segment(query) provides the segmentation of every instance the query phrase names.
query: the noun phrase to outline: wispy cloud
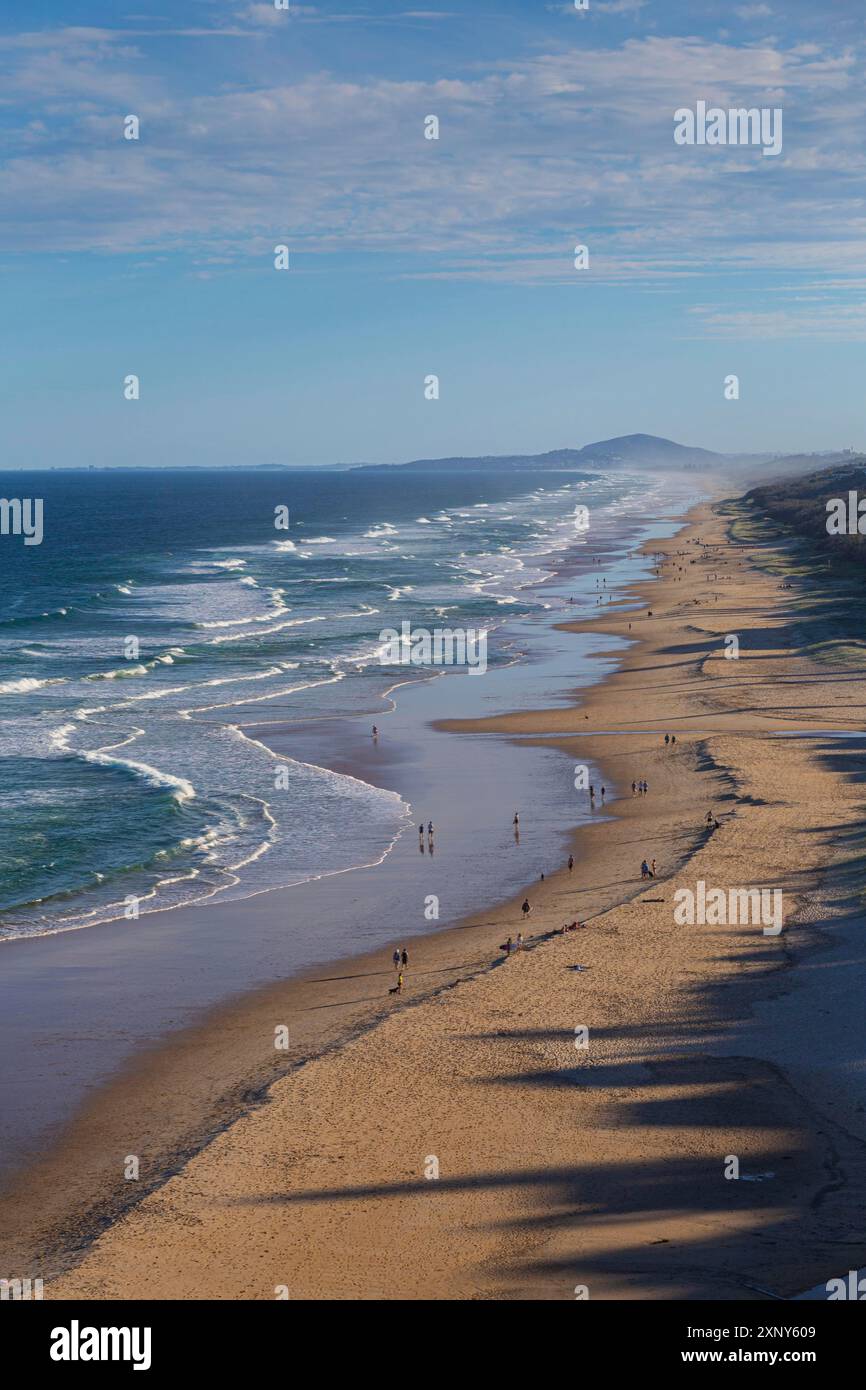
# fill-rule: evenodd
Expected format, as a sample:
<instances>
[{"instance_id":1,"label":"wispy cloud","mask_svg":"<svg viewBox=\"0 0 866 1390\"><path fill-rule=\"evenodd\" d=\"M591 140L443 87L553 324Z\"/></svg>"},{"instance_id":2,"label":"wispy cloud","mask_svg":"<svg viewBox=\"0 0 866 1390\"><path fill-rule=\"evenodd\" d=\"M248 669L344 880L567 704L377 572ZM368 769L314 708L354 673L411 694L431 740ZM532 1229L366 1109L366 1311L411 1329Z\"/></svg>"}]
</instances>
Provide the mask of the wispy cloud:
<instances>
[{"instance_id":1,"label":"wispy cloud","mask_svg":"<svg viewBox=\"0 0 866 1390\"><path fill-rule=\"evenodd\" d=\"M292 3L288 9L277 10L271 0L255 0L236 12L237 20L268 28L273 28L288 21L304 24L349 24L390 25L404 20L437 21L455 17L453 12L430 10L411 10L378 12L360 7L344 12L322 9L316 6Z\"/></svg>"},{"instance_id":2,"label":"wispy cloud","mask_svg":"<svg viewBox=\"0 0 866 1390\"><path fill-rule=\"evenodd\" d=\"M861 138L866 112L857 53L814 44L739 43L690 37L631 37L611 47L590 47L584 40L513 59L461 66L433 81L311 72L284 82L228 86L221 80L194 92L146 55L146 43L108 29L69 29L0 38L0 101L17 146L0 166L5 248L23 250L41 243L48 225L56 248L120 253L182 250L197 259L242 267L286 239L304 264L329 253L379 252L383 273L544 283L574 278L570 257L577 241L590 244L593 280L680 284L700 274L789 269L843 278L860 272L865 234L861 213L866 154ZM672 141L673 111L700 98L722 105L783 105L786 143L779 161L766 161L752 148L677 148ZM122 119L130 111L141 116L141 141L122 139ZM440 140L424 140L423 119L432 112L440 119ZM252 23L262 4L236 11L234 23ZM702 319L712 332L724 330L724 313ZM780 321L775 312L751 318L754 328Z\"/></svg>"},{"instance_id":3,"label":"wispy cloud","mask_svg":"<svg viewBox=\"0 0 866 1390\"><path fill-rule=\"evenodd\" d=\"M634 13L646 7L648 0L595 0L592 8L601 13L614 14L629 14Z\"/></svg>"},{"instance_id":4,"label":"wispy cloud","mask_svg":"<svg viewBox=\"0 0 866 1390\"><path fill-rule=\"evenodd\" d=\"M650 0L592 0L588 8L578 10L573 0L559 0L559 3L553 3L546 5L550 12L577 15L582 18L587 18L597 14L607 15L633 14L645 8Z\"/></svg>"},{"instance_id":5,"label":"wispy cloud","mask_svg":"<svg viewBox=\"0 0 866 1390\"><path fill-rule=\"evenodd\" d=\"M272 0L269 3L250 3L237 12L237 19L268 27L273 27L284 24L293 10L277 9ZM314 7L298 6L294 8L295 17L301 11L316 14Z\"/></svg>"},{"instance_id":6,"label":"wispy cloud","mask_svg":"<svg viewBox=\"0 0 866 1390\"><path fill-rule=\"evenodd\" d=\"M735 7L734 13L740 18L745 20L756 19L760 19L772 17L773 13L771 6L765 3L755 3L742 5Z\"/></svg>"},{"instance_id":7,"label":"wispy cloud","mask_svg":"<svg viewBox=\"0 0 866 1390\"><path fill-rule=\"evenodd\" d=\"M794 294L790 306L776 309L730 309L723 306L697 306L691 311L700 321L700 336L738 339L790 340L795 337L826 341L859 342L866 340L866 304L841 303L836 301L824 302L814 299L800 299Z\"/></svg>"}]
</instances>

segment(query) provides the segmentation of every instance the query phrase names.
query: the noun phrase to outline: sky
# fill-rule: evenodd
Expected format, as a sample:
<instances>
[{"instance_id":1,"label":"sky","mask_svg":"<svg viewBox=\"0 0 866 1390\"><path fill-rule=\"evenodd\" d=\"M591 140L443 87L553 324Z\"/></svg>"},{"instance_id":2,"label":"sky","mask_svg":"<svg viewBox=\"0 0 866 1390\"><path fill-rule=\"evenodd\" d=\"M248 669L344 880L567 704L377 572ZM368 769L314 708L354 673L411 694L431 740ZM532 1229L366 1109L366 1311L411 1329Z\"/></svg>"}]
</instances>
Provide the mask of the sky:
<instances>
[{"instance_id":1,"label":"sky","mask_svg":"<svg viewBox=\"0 0 866 1390\"><path fill-rule=\"evenodd\" d=\"M316 4L277 9L274 0L34 0L0 9L0 353L1 467L319 464L544 451L639 431L727 452L865 448L866 340L866 9L862 0L591 0L582 12L570 1L456 0ZM782 110L782 152L767 156L759 145L677 144L675 112L698 106ZM289 247L289 270L275 269L275 247ZM124 398L127 376L139 377L139 399ZM426 399L425 378L438 376L439 399ZM587 246L589 265L575 268L575 246ZM138 139L125 139L128 116L138 117ZM424 138L430 115L438 119L438 140Z\"/></svg>"}]
</instances>

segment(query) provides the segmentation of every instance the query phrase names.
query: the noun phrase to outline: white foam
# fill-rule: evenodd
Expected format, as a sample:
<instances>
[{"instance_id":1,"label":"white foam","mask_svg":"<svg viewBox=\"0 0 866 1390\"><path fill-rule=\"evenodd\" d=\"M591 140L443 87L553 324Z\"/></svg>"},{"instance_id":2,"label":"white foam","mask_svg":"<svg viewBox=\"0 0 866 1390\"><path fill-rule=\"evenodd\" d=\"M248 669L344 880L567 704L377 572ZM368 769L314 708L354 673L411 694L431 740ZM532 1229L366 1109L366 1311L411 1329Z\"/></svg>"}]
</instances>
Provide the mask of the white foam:
<instances>
[{"instance_id":1,"label":"white foam","mask_svg":"<svg viewBox=\"0 0 866 1390\"><path fill-rule=\"evenodd\" d=\"M138 676L147 675L150 667L143 664L136 664L110 670L106 672L98 672L88 675L84 678L89 681L104 680L112 680Z\"/></svg>"},{"instance_id":2,"label":"white foam","mask_svg":"<svg viewBox=\"0 0 866 1390\"><path fill-rule=\"evenodd\" d=\"M82 751L70 750L75 752L75 756L94 764L117 767L134 772L143 778L149 785L162 789L171 790L175 800L181 803L195 798L196 794L195 787L186 779L174 776L144 763L115 757L100 751Z\"/></svg>"},{"instance_id":3,"label":"white foam","mask_svg":"<svg viewBox=\"0 0 866 1390\"><path fill-rule=\"evenodd\" d=\"M0 682L0 694L24 693L47 686L65 683L63 678L48 678L44 679L30 678L22 678Z\"/></svg>"}]
</instances>

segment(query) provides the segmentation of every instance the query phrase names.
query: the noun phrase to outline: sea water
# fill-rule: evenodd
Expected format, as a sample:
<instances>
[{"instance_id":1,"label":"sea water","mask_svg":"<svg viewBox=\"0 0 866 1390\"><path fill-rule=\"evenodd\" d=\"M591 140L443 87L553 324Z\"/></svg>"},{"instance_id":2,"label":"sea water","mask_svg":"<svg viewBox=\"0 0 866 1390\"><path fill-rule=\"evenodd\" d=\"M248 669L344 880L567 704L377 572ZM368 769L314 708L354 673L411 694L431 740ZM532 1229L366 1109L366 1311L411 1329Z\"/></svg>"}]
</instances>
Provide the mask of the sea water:
<instances>
[{"instance_id":1,"label":"sea water","mask_svg":"<svg viewBox=\"0 0 866 1390\"><path fill-rule=\"evenodd\" d=\"M408 622L415 627L487 629L489 670L523 661L508 627L565 606L565 596L543 585L562 558L626 516L639 517L652 490L645 477L622 473L154 469L58 471L0 476L2 495L41 497L44 538L36 547L11 534L0 539L0 938L52 933L119 918L133 899L142 914L211 898L227 900L380 861L406 827L410 809L396 791L291 757L279 794L274 793L276 755L248 726L304 725L310 720L363 718L370 725L392 707L391 688L432 672L382 665L380 633ZM593 518L589 532L574 527L578 504ZM289 529L276 529L275 513L288 507Z\"/></svg>"}]
</instances>

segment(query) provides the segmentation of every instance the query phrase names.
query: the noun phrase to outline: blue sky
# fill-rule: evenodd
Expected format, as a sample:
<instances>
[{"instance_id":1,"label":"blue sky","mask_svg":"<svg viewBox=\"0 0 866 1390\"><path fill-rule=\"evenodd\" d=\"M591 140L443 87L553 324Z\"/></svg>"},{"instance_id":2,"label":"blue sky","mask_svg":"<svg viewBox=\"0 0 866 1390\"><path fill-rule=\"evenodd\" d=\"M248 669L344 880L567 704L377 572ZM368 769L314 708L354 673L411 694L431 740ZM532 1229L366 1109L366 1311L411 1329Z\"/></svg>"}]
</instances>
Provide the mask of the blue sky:
<instances>
[{"instance_id":1,"label":"blue sky","mask_svg":"<svg viewBox=\"0 0 866 1390\"><path fill-rule=\"evenodd\" d=\"M866 448L863 425L866 258L866 30L862 1L590 0L589 10L520 0L306 5L217 1L32 0L0 15L0 259L4 305L0 331L4 466L385 461L435 455L541 451L640 430L724 450ZM783 153L767 159L759 148L676 146L673 113L702 99L711 105L783 108ZM141 400L123 400L123 377L140 376ZM273 269L275 245L291 247L291 270ZM574 270L575 244L590 246L590 269ZM440 376L440 400L424 400L424 377ZM140 140L122 138L126 115L140 117ZM740 377L740 400L724 400L724 377ZM424 118L439 116L440 140L424 140Z\"/></svg>"}]
</instances>

